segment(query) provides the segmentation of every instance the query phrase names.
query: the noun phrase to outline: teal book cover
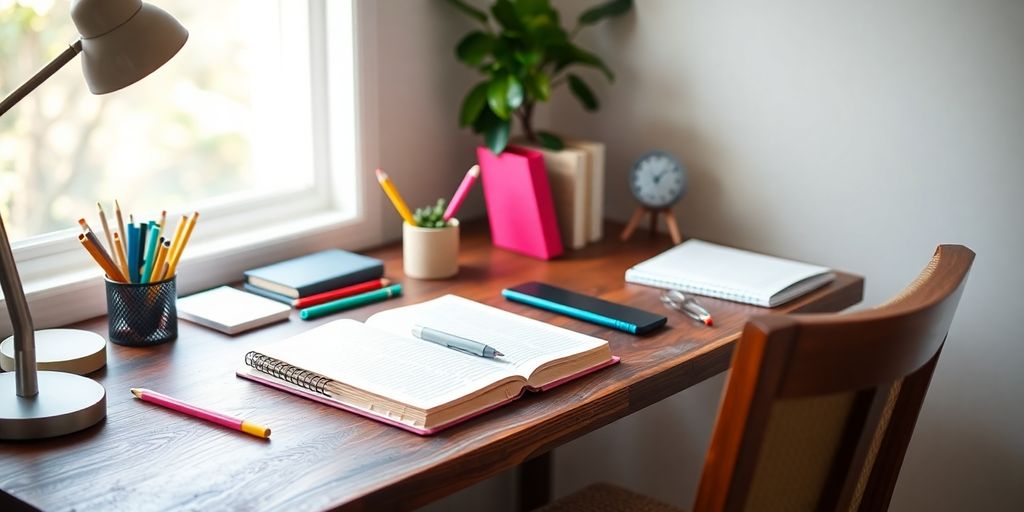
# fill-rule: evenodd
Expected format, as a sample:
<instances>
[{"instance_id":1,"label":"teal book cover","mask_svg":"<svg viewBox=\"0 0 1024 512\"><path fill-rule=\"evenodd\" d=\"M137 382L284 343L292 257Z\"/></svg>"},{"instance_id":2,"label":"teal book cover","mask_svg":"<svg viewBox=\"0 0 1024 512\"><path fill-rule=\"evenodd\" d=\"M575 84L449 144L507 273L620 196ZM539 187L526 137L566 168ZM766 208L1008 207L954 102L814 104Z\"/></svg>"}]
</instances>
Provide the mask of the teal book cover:
<instances>
[{"instance_id":1,"label":"teal book cover","mask_svg":"<svg viewBox=\"0 0 1024 512\"><path fill-rule=\"evenodd\" d=\"M259 288L286 297L295 299L383 277L383 264L381 260L339 249L329 249L250 270L244 273L247 288Z\"/></svg>"}]
</instances>

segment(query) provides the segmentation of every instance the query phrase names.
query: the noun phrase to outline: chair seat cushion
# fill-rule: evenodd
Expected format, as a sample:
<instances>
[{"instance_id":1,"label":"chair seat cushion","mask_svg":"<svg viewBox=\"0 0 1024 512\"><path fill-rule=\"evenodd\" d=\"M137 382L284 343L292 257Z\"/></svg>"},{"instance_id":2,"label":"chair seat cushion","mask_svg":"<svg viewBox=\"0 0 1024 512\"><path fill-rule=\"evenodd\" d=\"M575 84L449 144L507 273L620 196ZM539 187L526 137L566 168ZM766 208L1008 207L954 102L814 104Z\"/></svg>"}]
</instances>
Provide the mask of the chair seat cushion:
<instances>
[{"instance_id":1,"label":"chair seat cushion","mask_svg":"<svg viewBox=\"0 0 1024 512\"><path fill-rule=\"evenodd\" d=\"M684 510L661 502L649 497L606 483L596 483L553 502L535 511L538 512L684 512Z\"/></svg>"}]
</instances>

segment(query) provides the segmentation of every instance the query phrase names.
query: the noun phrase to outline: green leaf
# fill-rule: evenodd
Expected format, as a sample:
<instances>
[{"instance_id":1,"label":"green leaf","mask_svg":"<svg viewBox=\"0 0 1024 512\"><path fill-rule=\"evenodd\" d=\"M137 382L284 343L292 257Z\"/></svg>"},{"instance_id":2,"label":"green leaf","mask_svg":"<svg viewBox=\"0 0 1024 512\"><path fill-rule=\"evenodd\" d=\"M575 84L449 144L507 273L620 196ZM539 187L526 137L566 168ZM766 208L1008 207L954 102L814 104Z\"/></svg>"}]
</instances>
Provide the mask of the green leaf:
<instances>
[{"instance_id":1,"label":"green leaf","mask_svg":"<svg viewBox=\"0 0 1024 512\"><path fill-rule=\"evenodd\" d=\"M578 22L583 25L592 25L606 18L619 16L629 11L632 7L632 0L613 0L608 2L594 7L583 12L578 18Z\"/></svg>"},{"instance_id":2,"label":"green leaf","mask_svg":"<svg viewBox=\"0 0 1024 512\"><path fill-rule=\"evenodd\" d=\"M478 31L474 31L463 38L457 45L456 50L456 54L460 60L470 66L476 66L481 63L486 56L494 49L495 39L491 36L485 33Z\"/></svg>"},{"instance_id":3,"label":"green leaf","mask_svg":"<svg viewBox=\"0 0 1024 512\"><path fill-rule=\"evenodd\" d=\"M508 143L510 132L510 122L507 120L500 120L497 124L486 131L485 138L485 144L496 156L503 152Z\"/></svg>"},{"instance_id":4,"label":"green leaf","mask_svg":"<svg viewBox=\"0 0 1024 512\"><path fill-rule=\"evenodd\" d=\"M488 82L482 82L474 87L467 95L464 99L460 113L460 126L469 126L479 117L487 101Z\"/></svg>"},{"instance_id":5,"label":"green leaf","mask_svg":"<svg viewBox=\"0 0 1024 512\"><path fill-rule=\"evenodd\" d=\"M599 105L596 98L589 86L580 78L575 74L568 74L568 81L570 89L574 95L581 103L587 111L596 111Z\"/></svg>"},{"instance_id":6,"label":"green leaf","mask_svg":"<svg viewBox=\"0 0 1024 512\"><path fill-rule=\"evenodd\" d=\"M481 23L486 24L488 19L486 13L469 5L461 0L446 0L452 5L465 14Z\"/></svg>"},{"instance_id":7,"label":"green leaf","mask_svg":"<svg viewBox=\"0 0 1024 512\"><path fill-rule=\"evenodd\" d=\"M539 131L535 134L544 148L555 150L561 150L565 148L565 145L561 138L549 132Z\"/></svg>"},{"instance_id":8,"label":"green leaf","mask_svg":"<svg viewBox=\"0 0 1024 512\"><path fill-rule=\"evenodd\" d=\"M550 80L547 74L540 71L527 75L524 85L529 96L538 100L547 101L550 97Z\"/></svg>"},{"instance_id":9,"label":"green leaf","mask_svg":"<svg viewBox=\"0 0 1024 512\"><path fill-rule=\"evenodd\" d=\"M511 111L517 109L522 105L524 98L524 90L523 85L514 75L508 75L508 81L506 97L506 103Z\"/></svg>"},{"instance_id":10,"label":"green leaf","mask_svg":"<svg viewBox=\"0 0 1024 512\"><path fill-rule=\"evenodd\" d=\"M502 120L490 110L490 108L485 107L475 121L473 122L472 127L473 132L479 134L483 134Z\"/></svg>"},{"instance_id":11,"label":"green leaf","mask_svg":"<svg viewBox=\"0 0 1024 512\"><path fill-rule=\"evenodd\" d=\"M514 5L518 14L522 17L530 17L544 15L549 15L555 12L548 0L516 0Z\"/></svg>"},{"instance_id":12,"label":"green leaf","mask_svg":"<svg viewBox=\"0 0 1024 512\"><path fill-rule=\"evenodd\" d=\"M599 57L570 43L569 44L557 46L551 49L556 65L556 71L563 69L572 64L580 64L586 66L597 68L602 71L610 82L614 81L614 74Z\"/></svg>"},{"instance_id":13,"label":"green leaf","mask_svg":"<svg viewBox=\"0 0 1024 512\"><path fill-rule=\"evenodd\" d=\"M508 101L509 93L509 76L505 74L501 74L491 80L488 86L487 94L488 104L491 110L501 119L508 119L511 111Z\"/></svg>"},{"instance_id":14,"label":"green leaf","mask_svg":"<svg viewBox=\"0 0 1024 512\"><path fill-rule=\"evenodd\" d=\"M528 68L532 68L540 62L542 57L542 53L538 51L516 51L514 54L517 61L518 61Z\"/></svg>"},{"instance_id":15,"label":"green leaf","mask_svg":"<svg viewBox=\"0 0 1024 512\"><path fill-rule=\"evenodd\" d=\"M521 32L524 28L523 24L519 17L513 4L508 0L498 0L492 7L491 12L501 25L507 30L517 34Z\"/></svg>"}]
</instances>

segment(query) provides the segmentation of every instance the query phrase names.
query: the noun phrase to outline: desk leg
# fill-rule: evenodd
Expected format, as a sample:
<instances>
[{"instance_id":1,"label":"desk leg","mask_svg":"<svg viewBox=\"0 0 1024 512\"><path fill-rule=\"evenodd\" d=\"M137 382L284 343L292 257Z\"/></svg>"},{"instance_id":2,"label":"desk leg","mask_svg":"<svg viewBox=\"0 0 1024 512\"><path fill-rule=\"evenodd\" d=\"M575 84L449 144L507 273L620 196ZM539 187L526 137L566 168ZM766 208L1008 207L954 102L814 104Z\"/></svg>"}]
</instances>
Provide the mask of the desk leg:
<instances>
[{"instance_id":1,"label":"desk leg","mask_svg":"<svg viewBox=\"0 0 1024 512\"><path fill-rule=\"evenodd\" d=\"M551 484L552 452L548 452L525 462L518 467L518 482L519 510L524 512L532 510L548 503L551 499Z\"/></svg>"}]
</instances>

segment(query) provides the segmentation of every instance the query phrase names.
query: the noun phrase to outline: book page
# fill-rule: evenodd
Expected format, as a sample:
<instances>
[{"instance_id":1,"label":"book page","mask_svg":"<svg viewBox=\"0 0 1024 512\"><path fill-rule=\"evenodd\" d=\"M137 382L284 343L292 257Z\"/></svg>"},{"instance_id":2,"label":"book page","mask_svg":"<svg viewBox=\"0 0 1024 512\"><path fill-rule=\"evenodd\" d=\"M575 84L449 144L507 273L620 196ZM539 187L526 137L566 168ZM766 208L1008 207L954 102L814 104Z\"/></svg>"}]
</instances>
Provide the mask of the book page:
<instances>
[{"instance_id":1,"label":"book page","mask_svg":"<svg viewBox=\"0 0 1024 512\"><path fill-rule=\"evenodd\" d=\"M375 394L425 410L443 405L514 375L510 363L472 356L409 337L402 337L370 327L354 320L345 319L331 322L273 345L255 349L257 352Z\"/></svg>"},{"instance_id":2,"label":"book page","mask_svg":"<svg viewBox=\"0 0 1024 512\"><path fill-rule=\"evenodd\" d=\"M504 355L493 360L461 353L426 341L414 340L420 344L431 345L459 355L464 358L477 360L477 364L498 364L511 366L519 376L527 378L542 364L607 345L607 341L579 333L453 295L447 295L427 302L376 313L367 320L367 324L400 336L411 337L412 328L417 324L492 346Z\"/></svg>"}]
</instances>

